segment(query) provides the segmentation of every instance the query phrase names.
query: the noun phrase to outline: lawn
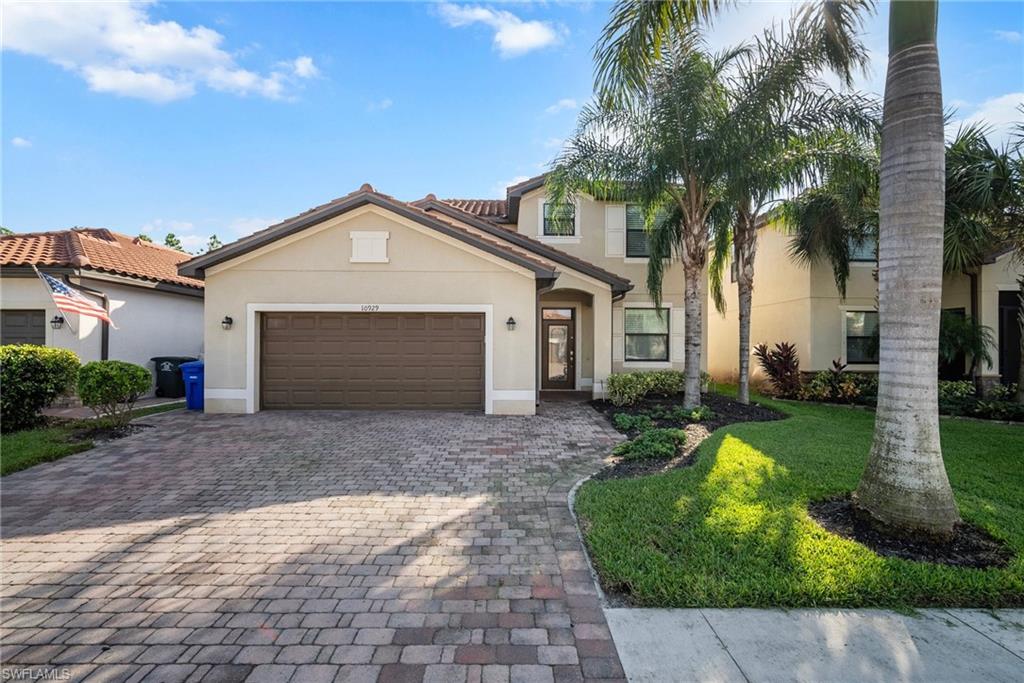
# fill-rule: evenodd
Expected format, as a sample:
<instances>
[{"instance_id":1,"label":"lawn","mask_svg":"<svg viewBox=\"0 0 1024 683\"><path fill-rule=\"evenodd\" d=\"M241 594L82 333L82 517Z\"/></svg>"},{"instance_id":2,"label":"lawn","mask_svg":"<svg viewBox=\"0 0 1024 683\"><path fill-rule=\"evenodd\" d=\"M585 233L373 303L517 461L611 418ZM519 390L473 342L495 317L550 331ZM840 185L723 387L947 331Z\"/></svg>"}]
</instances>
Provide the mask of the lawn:
<instances>
[{"instance_id":1,"label":"lawn","mask_svg":"<svg viewBox=\"0 0 1024 683\"><path fill-rule=\"evenodd\" d=\"M855 408L766 401L791 416L780 422L733 424L719 429L700 447L694 466L644 478L590 481L580 488L576 501L590 551L606 589L628 594L635 605L667 607L867 606L890 607L937 606L1024 606L1024 427L944 418L940 428L946 465L962 516L1009 543L1016 555L1007 568L981 570L948 567L879 556L861 545L827 532L807 516L807 502L855 489L867 457L873 429L873 413Z\"/></svg>"},{"instance_id":2,"label":"lawn","mask_svg":"<svg viewBox=\"0 0 1024 683\"><path fill-rule=\"evenodd\" d=\"M53 461L91 448L95 445L91 439L75 439L75 432L99 425L96 420L76 420L54 426L50 426L6 434L0 437L0 477L44 462ZM133 419L140 417L182 408L185 403L178 402L140 409L133 412Z\"/></svg>"}]
</instances>

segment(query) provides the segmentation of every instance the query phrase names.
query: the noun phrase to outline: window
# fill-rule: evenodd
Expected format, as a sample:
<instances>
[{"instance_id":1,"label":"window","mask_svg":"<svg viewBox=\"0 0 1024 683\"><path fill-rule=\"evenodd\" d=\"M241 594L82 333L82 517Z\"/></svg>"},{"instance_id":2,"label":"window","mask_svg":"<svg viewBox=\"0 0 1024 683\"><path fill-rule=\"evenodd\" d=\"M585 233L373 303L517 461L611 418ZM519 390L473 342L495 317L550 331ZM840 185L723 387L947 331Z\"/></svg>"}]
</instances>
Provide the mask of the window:
<instances>
[{"instance_id":1,"label":"window","mask_svg":"<svg viewBox=\"0 0 1024 683\"><path fill-rule=\"evenodd\" d=\"M650 308L626 308L624 315L625 361L669 361L669 310L664 308L660 309Z\"/></svg>"},{"instance_id":2,"label":"window","mask_svg":"<svg viewBox=\"0 0 1024 683\"><path fill-rule=\"evenodd\" d=\"M554 205L548 203L544 203L543 208L543 236L575 236L575 205L572 203L565 204L561 210L557 210Z\"/></svg>"},{"instance_id":3,"label":"window","mask_svg":"<svg viewBox=\"0 0 1024 683\"><path fill-rule=\"evenodd\" d=\"M869 237L860 242L851 237L848 244L850 258L851 262L873 262L877 261L877 243L873 238Z\"/></svg>"},{"instance_id":4,"label":"window","mask_svg":"<svg viewBox=\"0 0 1024 683\"><path fill-rule=\"evenodd\" d=\"M846 311L845 315L846 353L846 362L850 364L878 364L878 311Z\"/></svg>"},{"instance_id":5,"label":"window","mask_svg":"<svg viewBox=\"0 0 1024 683\"><path fill-rule=\"evenodd\" d=\"M626 257L644 258L649 257L649 248L648 237L645 227L645 217L641 205L629 204L626 208Z\"/></svg>"}]
</instances>

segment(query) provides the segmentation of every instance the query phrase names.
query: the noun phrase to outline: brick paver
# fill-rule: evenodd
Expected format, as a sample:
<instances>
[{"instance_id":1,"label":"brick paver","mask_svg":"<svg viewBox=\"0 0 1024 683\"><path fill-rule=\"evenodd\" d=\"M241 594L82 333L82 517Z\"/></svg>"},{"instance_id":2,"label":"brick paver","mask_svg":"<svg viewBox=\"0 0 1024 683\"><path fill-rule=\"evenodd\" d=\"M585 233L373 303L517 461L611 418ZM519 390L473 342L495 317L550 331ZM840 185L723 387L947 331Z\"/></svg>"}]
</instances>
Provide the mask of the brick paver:
<instances>
[{"instance_id":1,"label":"brick paver","mask_svg":"<svg viewBox=\"0 0 1024 683\"><path fill-rule=\"evenodd\" d=\"M154 427L128 438L3 478L0 654L6 670L66 669L70 681L572 681L623 676L565 499L572 483L597 468L619 436L585 404L551 403L537 417L495 417L455 413L268 412L250 416L169 415L147 419Z\"/></svg>"}]
</instances>

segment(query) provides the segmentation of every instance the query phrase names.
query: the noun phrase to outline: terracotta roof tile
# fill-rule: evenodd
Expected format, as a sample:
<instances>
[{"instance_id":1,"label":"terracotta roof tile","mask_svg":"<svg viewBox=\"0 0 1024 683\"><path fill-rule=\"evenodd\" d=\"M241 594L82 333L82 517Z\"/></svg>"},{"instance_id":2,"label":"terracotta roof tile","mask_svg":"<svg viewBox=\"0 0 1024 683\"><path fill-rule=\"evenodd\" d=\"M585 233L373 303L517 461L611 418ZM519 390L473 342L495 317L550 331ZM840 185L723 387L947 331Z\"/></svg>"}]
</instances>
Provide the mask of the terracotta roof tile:
<instances>
[{"instance_id":1,"label":"terracotta roof tile","mask_svg":"<svg viewBox=\"0 0 1024 683\"><path fill-rule=\"evenodd\" d=\"M506 214L506 201L502 199L444 199L443 202L461 210L486 219L498 219L505 218Z\"/></svg>"},{"instance_id":2,"label":"terracotta roof tile","mask_svg":"<svg viewBox=\"0 0 1024 683\"><path fill-rule=\"evenodd\" d=\"M21 266L25 265L71 267L202 289L204 285L203 281L178 275L177 265L191 258L189 254L101 228L74 228L69 230L0 236L0 266Z\"/></svg>"}]
</instances>

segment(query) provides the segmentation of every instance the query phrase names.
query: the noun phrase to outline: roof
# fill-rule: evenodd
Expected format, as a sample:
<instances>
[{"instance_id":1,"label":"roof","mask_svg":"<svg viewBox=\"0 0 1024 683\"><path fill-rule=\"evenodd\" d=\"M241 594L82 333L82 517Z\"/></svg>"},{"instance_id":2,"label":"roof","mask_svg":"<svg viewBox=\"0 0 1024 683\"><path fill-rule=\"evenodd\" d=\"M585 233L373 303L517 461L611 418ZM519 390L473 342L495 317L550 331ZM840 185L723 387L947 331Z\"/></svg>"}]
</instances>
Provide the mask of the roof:
<instances>
[{"instance_id":1,"label":"roof","mask_svg":"<svg viewBox=\"0 0 1024 683\"><path fill-rule=\"evenodd\" d=\"M506 200L498 199L444 199L443 202L460 210L474 215L483 218L491 220L500 220L506 218Z\"/></svg>"},{"instance_id":2,"label":"roof","mask_svg":"<svg viewBox=\"0 0 1024 683\"><path fill-rule=\"evenodd\" d=\"M165 283L201 289L205 286L202 281L179 274L177 266L191 258L188 254L103 228L73 228L68 230L7 235L0 237L0 266L67 267L106 273L160 283Z\"/></svg>"},{"instance_id":3,"label":"roof","mask_svg":"<svg viewBox=\"0 0 1024 683\"><path fill-rule=\"evenodd\" d=\"M634 288L629 280L575 256L520 233L493 224L455 206L448 200L436 200L431 194L426 197L411 204L429 212L442 214L476 228L507 243L510 247L514 246L551 261L590 276L609 285L615 294L622 294Z\"/></svg>"},{"instance_id":4,"label":"roof","mask_svg":"<svg viewBox=\"0 0 1024 683\"><path fill-rule=\"evenodd\" d=\"M526 249L510 247L508 243L484 231L477 230L445 220L414 205L375 191L371 185L365 183L356 191L303 212L293 217L181 264L178 270L182 275L203 278L207 268L232 259L312 226L363 206L372 205L389 211L534 272L538 279L556 279L557 271L554 263Z\"/></svg>"},{"instance_id":5,"label":"roof","mask_svg":"<svg viewBox=\"0 0 1024 683\"><path fill-rule=\"evenodd\" d=\"M542 174L520 182L507 188L506 193L506 207L507 220L512 223L518 223L518 218L520 202L523 195L541 187L545 184L547 174Z\"/></svg>"}]
</instances>

